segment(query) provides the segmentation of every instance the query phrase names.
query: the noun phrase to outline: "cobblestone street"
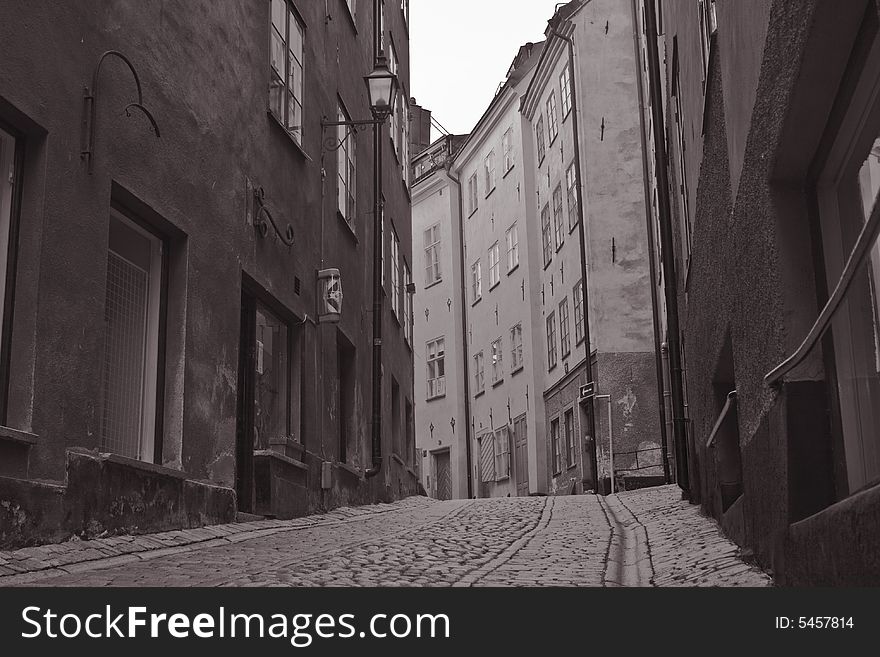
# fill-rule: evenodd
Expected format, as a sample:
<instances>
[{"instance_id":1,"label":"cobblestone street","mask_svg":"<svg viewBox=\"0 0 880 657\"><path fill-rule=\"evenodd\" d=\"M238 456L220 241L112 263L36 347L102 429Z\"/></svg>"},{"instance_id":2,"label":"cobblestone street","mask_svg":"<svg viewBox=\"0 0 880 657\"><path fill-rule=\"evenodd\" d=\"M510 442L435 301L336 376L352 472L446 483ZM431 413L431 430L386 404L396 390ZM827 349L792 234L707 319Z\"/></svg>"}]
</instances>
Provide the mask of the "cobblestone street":
<instances>
[{"instance_id":1,"label":"cobblestone street","mask_svg":"<svg viewBox=\"0 0 880 657\"><path fill-rule=\"evenodd\" d=\"M670 486L603 498L592 496L511 498L441 502L414 497L398 503L336 510L328 514L289 521L261 521L141 536L125 536L44 546L0 553L0 585L82 586L769 586L771 578L739 558L737 547L721 535L716 524L681 499L678 487Z\"/></svg>"}]
</instances>

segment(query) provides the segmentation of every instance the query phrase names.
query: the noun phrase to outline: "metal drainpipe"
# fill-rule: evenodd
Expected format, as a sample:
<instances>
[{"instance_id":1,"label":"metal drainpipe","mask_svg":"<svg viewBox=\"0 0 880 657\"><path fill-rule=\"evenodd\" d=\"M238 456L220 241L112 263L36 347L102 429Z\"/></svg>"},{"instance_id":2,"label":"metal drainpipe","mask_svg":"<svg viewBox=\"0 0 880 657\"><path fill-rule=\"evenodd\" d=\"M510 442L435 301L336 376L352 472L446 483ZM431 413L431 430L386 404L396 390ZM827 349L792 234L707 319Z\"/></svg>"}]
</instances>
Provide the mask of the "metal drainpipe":
<instances>
[{"instance_id":1,"label":"metal drainpipe","mask_svg":"<svg viewBox=\"0 0 880 657\"><path fill-rule=\"evenodd\" d=\"M653 1L649 0L644 3L647 41L648 68L650 79L650 94L654 127L655 157L661 230L661 245L664 274L667 315L667 333L672 400L672 419L678 483L687 499L691 496L688 467L688 450L684 411L680 335L678 307L677 276L675 262L667 164L668 159L665 143L665 125L662 108L659 60L657 41L656 9Z\"/></svg>"},{"instance_id":2,"label":"metal drainpipe","mask_svg":"<svg viewBox=\"0 0 880 657\"><path fill-rule=\"evenodd\" d=\"M462 345L463 349L462 356L465 409L466 414L465 421L468 499L474 498L473 487L473 470L471 448L470 398L468 369L467 328L467 320L466 313L462 311ZM459 237L460 245L460 268L462 309L466 308L465 259L465 252L463 222L463 188L460 179L454 176L451 171L451 156L445 164L447 176L456 186L458 190L458 204L460 233Z\"/></svg>"},{"instance_id":3,"label":"metal drainpipe","mask_svg":"<svg viewBox=\"0 0 880 657\"><path fill-rule=\"evenodd\" d=\"M589 319L589 299L587 279L586 236L585 219L583 205L583 172L581 163L578 114L579 110L576 81L574 46L573 39L561 33L554 26L552 34L567 43L568 49L572 99L572 112L574 139L574 153L577 176L577 200L580 229L580 258L583 299L582 307L584 334L586 383L593 383L591 338ZM588 430L592 440L592 449L590 455L594 488L598 493L598 464L594 398L591 395L588 399Z\"/></svg>"},{"instance_id":4,"label":"metal drainpipe","mask_svg":"<svg viewBox=\"0 0 880 657\"><path fill-rule=\"evenodd\" d=\"M649 258L653 329L655 352L655 363L657 379L659 422L661 433L661 452L665 483L671 483L671 477L668 453L668 436L666 422L666 391L664 371L664 357L662 353L662 341L660 327L658 295L654 280L656 265L656 247L653 230L653 214L647 148L646 126L644 111L645 99L643 86L640 81L638 88L639 102L640 108L641 140L643 156L643 174L646 210L648 249ZM633 36L636 61L640 60L638 20L638 0L632 0L633 18Z\"/></svg>"}]
</instances>

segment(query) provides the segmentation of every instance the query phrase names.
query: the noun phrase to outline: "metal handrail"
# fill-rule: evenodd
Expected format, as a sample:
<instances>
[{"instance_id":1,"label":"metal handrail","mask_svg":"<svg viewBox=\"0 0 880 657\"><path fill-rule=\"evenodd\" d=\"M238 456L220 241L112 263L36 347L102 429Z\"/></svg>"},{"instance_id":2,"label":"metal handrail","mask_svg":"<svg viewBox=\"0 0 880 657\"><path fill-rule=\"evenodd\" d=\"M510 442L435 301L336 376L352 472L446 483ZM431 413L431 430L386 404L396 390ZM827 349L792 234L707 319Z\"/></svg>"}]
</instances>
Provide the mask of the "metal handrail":
<instances>
[{"instance_id":1,"label":"metal handrail","mask_svg":"<svg viewBox=\"0 0 880 657\"><path fill-rule=\"evenodd\" d=\"M765 384L769 386L779 385L785 376L802 362L826 333L831 323L854 279L858 268L863 264L880 232L880 193L878 193L869 219L865 224L861 232L834 291L807 336L795 352L765 376Z\"/></svg>"},{"instance_id":2,"label":"metal handrail","mask_svg":"<svg viewBox=\"0 0 880 657\"><path fill-rule=\"evenodd\" d=\"M727 396L725 404L714 425L706 444L706 448L714 447L715 440L724 422L735 405L737 401L737 391L735 390L730 392Z\"/></svg>"}]
</instances>

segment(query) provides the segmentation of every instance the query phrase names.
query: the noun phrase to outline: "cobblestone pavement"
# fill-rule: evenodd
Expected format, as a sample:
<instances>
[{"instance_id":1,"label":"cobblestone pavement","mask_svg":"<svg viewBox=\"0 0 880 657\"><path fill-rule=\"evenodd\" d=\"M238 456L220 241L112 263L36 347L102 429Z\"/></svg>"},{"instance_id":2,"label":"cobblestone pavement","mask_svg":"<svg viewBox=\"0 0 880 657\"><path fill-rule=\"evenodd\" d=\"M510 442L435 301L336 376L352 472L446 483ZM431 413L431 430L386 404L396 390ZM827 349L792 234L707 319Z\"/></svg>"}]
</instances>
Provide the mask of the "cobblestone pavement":
<instances>
[{"instance_id":1,"label":"cobblestone pavement","mask_svg":"<svg viewBox=\"0 0 880 657\"><path fill-rule=\"evenodd\" d=\"M0 586L30 585L53 586L567 586L770 585L770 578L737 558L737 548L720 534L716 525L680 499L678 488L666 487L602 498L594 496L510 498L441 502L415 497L397 503L337 510L328 514L289 521L262 521L140 536L125 536L0 552Z\"/></svg>"}]
</instances>

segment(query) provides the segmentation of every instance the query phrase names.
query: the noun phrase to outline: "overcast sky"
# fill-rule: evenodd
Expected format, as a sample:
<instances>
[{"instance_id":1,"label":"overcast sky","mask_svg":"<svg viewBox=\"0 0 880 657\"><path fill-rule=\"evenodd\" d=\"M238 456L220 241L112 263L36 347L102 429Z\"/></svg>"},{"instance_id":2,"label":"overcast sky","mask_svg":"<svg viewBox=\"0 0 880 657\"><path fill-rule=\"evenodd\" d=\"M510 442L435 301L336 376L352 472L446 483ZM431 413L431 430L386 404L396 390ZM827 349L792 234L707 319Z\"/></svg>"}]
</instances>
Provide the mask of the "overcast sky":
<instances>
[{"instance_id":1,"label":"overcast sky","mask_svg":"<svg viewBox=\"0 0 880 657\"><path fill-rule=\"evenodd\" d=\"M520 46L525 43L544 40L543 34L559 0L410 0L411 94L420 105L431 110L435 119L452 133L461 134L470 132L493 98Z\"/></svg>"}]
</instances>

